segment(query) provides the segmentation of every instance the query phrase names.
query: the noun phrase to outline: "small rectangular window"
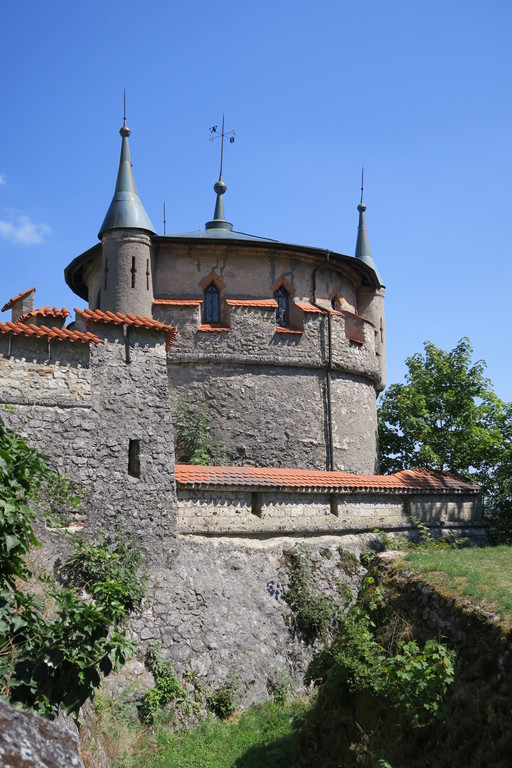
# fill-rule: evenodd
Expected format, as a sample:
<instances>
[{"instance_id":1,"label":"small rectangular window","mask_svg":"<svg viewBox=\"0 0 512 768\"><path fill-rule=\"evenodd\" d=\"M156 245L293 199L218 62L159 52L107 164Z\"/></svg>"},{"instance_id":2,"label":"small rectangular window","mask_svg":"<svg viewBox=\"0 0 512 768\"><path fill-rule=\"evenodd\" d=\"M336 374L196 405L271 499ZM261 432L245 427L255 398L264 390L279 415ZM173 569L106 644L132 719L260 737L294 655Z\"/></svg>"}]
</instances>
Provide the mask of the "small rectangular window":
<instances>
[{"instance_id":1,"label":"small rectangular window","mask_svg":"<svg viewBox=\"0 0 512 768\"><path fill-rule=\"evenodd\" d=\"M333 515L338 516L338 496L335 494L331 494L330 497L330 513Z\"/></svg>"},{"instance_id":2,"label":"small rectangular window","mask_svg":"<svg viewBox=\"0 0 512 768\"><path fill-rule=\"evenodd\" d=\"M262 512L262 508L261 493L257 492L251 492L251 510L252 514L261 517Z\"/></svg>"},{"instance_id":3,"label":"small rectangular window","mask_svg":"<svg viewBox=\"0 0 512 768\"><path fill-rule=\"evenodd\" d=\"M128 462L128 474L132 477L140 479L140 439L129 439Z\"/></svg>"}]
</instances>

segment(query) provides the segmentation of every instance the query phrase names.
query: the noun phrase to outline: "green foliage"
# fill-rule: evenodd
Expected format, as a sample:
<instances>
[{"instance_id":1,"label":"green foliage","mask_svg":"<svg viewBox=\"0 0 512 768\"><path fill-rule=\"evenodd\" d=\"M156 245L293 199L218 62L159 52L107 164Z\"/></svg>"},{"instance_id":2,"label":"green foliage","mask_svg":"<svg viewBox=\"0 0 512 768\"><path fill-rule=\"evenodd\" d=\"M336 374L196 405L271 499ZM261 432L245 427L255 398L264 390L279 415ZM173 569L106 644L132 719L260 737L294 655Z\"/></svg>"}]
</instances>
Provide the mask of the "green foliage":
<instances>
[{"instance_id":1,"label":"green foliage","mask_svg":"<svg viewBox=\"0 0 512 768\"><path fill-rule=\"evenodd\" d=\"M289 701L293 691L293 681L287 668L283 665L277 672L274 679L270 680L268 685L269 691L272 695L275 701L283 705L284 705Z\"/></svg>"},{"instance_id":2,"label":"green foliage","mask_svg":"<svg viewBox=\"0 0 512 768\"><path fill-rule=\"evenodd\" d=\"M93 694L100 681L100 674L107 675L114 668L120 668L131 648L124 633L114 628L126 612L118 593L123 590L117 585L96 583L90 587L91 599L84 600L74 588L57 589L48 579L36 579L27 566L27 556L31 548L39 545L32 526L35 520L35 500L46 492L57 489L57 503L64 504L67 497L73 505L74 498L61 478L54 478L45 459L0 423L0 693L11 701L29 707L47 716L53 716L61 706L69 712L77 712L83 702Z\"/></svg>"},{"instance_id":3,"label":"green foliage","mask_svg":"<svg viewBox=\"0 0 512 768\"><path fill-rule=\"evenodd\" d=\"M155 680L155 686L146 693L138 705L138 710L140 721L148 725L152 725L160 712L169 704L173 703L176 709L185 715L198 714L199 706L187 692L177 676L172 662L162 659L161 646L155 646L148 651L146 658L146 663Z\"/></svg>"},{"instance_id":4,"label":"green foliage","mask_svg":"<svg viewBox=\"0 0 512 768\"><path fill-rule=\"evenodd\" d=\"M285 598L293 613L298 628L312 638L325 637L330 629L335 625L340 608L337 602L332 598L316 591L313 567L311 557L304 544L297 543L293 548L285 553L289 574L289 583Z\"/></svg>"},{"instance_id":5,"label":"green foliage","mask_svg":"<svg viewBox=\"0 0 512 768\"><path fill-rule=\"evenodd\" d=\"M221 719L227 719L236 711L238 699L239 683L239 678L237 672L231 672L223 685L211 693L207 698L207 705L210 710Z\"/></svg>"},{"instance_id":6,"label":"green foliage","mask_svg":"<svg viewBox=\"0 0 512 768\"><path fill-rule=\"evenodd\" d=\"M496 396L488 379L484 377L485 364L481 361L472 364L472 348L467 338L463 338L451 352L443 351L430 342L426 342L424 355L418 353L407 359L408 371L405 384L395 384L389 387L383 396L378 411L382 471L393 472L406 468L422 467L450 471L481 484L484 492L485 510L496 538L504 543L512 540L512 404L506 404Z\"/></svg>"},{"instance_id":7,"label":"green foliage","mask_svg":"<svg viewBox=\"0 0 512 768\"><path fill-rule=\"evenodd\" d=\"M394 653L390 654L375 638L375 626L367 610L359 603L340 619L339 629L330 646L323 649L312 660L306 676L306 682L324 686L326 695L336 701L341 701L349 693L369 692L404 714L412 727L420 727L446 715L445 701L448 688L454 682L454 654L443 645L433 640L428 640L421 649L415 641L398 641ZM370 610L377 608L373 597L370 603ZM371 591L375 591L375 583L371 584ZM377 593L379 602L382 597Z\"/></svg>"},{"instance_id":8,"label":"green foliage","mask_svg":"<svg viewBox=\"0 0 512 768\"><path fill-rule=\"evenodd\" d=\"M78 586L82 586L92 595L114 608L111 603L114 599L121 605L116 607L118 613L129 612L139 606L145 594L145 572L141 573L142 556L135 546L135 538L123 533L119 526L116 536L105 537L102 533L96 542L87 537L76 537L73 542L74 552L67 562L63 570L64 575Z\"/></svg>"},{"instance_id":9,"label":"green foliage","mask_svg":"<svg viewBox=\"0 0 512 768\"><path fill-rule=\"evenodd\" d=\"M357 556L353 552L343 549L342 546L338 547L339 561L340 566L343 571L348 575L353 575L357 573L359 568L359 562Z\"/></svg>"},{"instance_id":10,"label":"green foliage","mask_svg":"<svg viewBox=\"0 0 512 768\"><path fill-rule=\"evenodd\" d=\"M173 420L175 433L175 454L176 462L207 466L212 465L220 465L225 463L225 446L214 446L211 431L211 419L208 402L202 401L194 407L181 400L177 404Z\"/></svg>"}]
</instances>

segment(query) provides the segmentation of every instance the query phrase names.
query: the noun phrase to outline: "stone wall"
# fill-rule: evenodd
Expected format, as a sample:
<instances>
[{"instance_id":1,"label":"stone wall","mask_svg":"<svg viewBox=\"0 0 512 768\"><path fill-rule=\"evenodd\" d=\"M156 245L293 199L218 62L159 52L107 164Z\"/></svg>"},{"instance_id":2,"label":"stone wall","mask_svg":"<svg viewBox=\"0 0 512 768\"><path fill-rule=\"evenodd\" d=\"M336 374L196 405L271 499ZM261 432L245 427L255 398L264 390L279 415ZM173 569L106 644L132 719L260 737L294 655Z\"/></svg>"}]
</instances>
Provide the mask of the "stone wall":
<instances>
[{"instance_id":1,"label":"stone wall","mask_svg":"<svg viewBox=\"0 0 512 768\"><path fill-rule=\"evenodd\" d=\"M179 546L171 569L153 570L150 576L149 591L138 614L130 619L129 626L140 645L141 655L148 646L161 643L164 656L171 658L180 676L187 671L195 673L206 690L211 691L225 682L232 671L240 678L240 704L248 705L268 697L271 684L283 674L290 677L296 689L303 688L303 677L316 645L298 631L284 596L288 583L288 571L284 554L294 546L296 539L274 537L263 541L193 537L179 537ZM356 593L364 569L358 568L347 574L340 565L339 538L324 537L316 540L297 540L306 543L314 564L315 586L323 593L339 597L340 585L346 584ZM354 537L347 537L342 546L356 552L366 545Z\"/></svg>"},{"instance_id":2,"label":"stone wall","mask_svg":"<svg viewBox=\"0 0 512 768\"><path fill-rule=\"evenodd\" d=\"M90 384L89 349L88 345L59 341L51 341L15 336L0 335L0 402L9 403L60 403L68 405L77 404L90 404L91 388Z\"/></svg>"},{"instance_id":3,"label":"stone wall","mask_svg":"<svg viewBox=\"0 0 512 768\"><path fill-rule=\"evenodd\" d=\"M86 515L86 529L95 533L99 530L112 531L118 523L136 536L139 548L148 555L148 561L161 562L167 560L175 542L176 510L173 433L169 405L168 381L162 334L145 331L130 331L125 339L122 327L95 326L94 330L105 342L94 346L53 340L49 357L47 340L15 337L8 357L5 337L0 337L0 402L10 408L0 413L6 425L16 429L47 456L56 470L67 475L71 482L83 490L82 512ZM138 441L139 478L128 473L130 441Z\"/></svg>"},{"instance_id":4,"label":"stone wall","mask_svg":"<svg viewBox=\"0 0 512 768\"><path fill-rule=\"evenodd\" d=\"M178 531L183 534L243 536L330 534L344 536L349 534L370 532L376 528L392 531L412 531L415 527L410 515L419 517L426 525L439 529L482 527L480 498L472 494L413 494L369 492L365 493L352 492L348 493L283 492L276 489L257 490L230 488L192 489L178 487Z\"/></svg>"},{"instance_id":5,"label":"stone wall","mask_svg":"<svg viewBox=\"0 0 512 768\"><path fill-rule=\"evenodd\" d=\"M329 399L328 395L329 335L327 316L319 313L303 312L303 334L276 333L275 310L242 306L229 307L229 331L200 331L200 305L175 307L155 305L155 318L178 326L178 333L168 353L170 391L174 410L180 401L194 408L205 400L209 405L214 441L226 448L226 463L268 466L291 466L322 469L328 468L329 438ZM375 333L373 325L358 319L364 342L356 342L347 337L344 315L334 315L332 319L332 370L330 374L334 469L373 474L377 465L376 442L377 427L374 379L378 377L379 362L375 352Z\"/></svg>"}]
</instances>

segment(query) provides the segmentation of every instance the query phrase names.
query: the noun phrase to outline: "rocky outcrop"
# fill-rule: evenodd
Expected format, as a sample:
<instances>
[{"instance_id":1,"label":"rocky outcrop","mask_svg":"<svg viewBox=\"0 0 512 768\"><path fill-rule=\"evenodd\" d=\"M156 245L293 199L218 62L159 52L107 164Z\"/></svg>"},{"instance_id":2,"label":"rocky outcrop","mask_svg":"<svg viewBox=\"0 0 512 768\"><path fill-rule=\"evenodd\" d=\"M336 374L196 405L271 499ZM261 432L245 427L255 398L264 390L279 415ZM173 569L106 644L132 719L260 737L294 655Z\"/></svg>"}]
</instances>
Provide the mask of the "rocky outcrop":
<instances>
[{"instance_id":1,"label":"rocky outcrop","mask_svg":"<svg viewBox=\"0 0 512 768\"><path fill-rule=\"evenodd\" d=\"M78 737L68 728L29 712L17 710L0 701L0 765L4 768L85 768L80 755Z\"/></svg>"}]
</instances>

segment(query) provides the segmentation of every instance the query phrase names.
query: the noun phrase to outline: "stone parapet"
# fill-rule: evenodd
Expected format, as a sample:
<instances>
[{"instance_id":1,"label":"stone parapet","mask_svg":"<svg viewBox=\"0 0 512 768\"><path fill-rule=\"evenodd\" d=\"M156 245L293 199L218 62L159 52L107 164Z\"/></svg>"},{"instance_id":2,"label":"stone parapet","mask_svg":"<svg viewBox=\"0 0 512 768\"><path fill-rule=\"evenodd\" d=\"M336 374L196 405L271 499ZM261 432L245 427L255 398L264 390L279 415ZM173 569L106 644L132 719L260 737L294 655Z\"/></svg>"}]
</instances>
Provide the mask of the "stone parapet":
<instances>
[{"instance_id":1,"label":"stone parapet","mask_svg":"<svg viewBox=\"0 0 512 768\"><path fill-rule=\"evenodd\" d=\"M280 492L273 489L255 491L223 488L190 490L180 487L178 491L178 532L183 534L252 536L321 534L342 535L370 532L376 528L386 531L411 531L416 527L412 517L417 517L429 527L436 529L483 528L480 497L473 494L442 495L436 494L418 496L400 493L358 492L344 493Z\"/></svg>"}]
</instances>

